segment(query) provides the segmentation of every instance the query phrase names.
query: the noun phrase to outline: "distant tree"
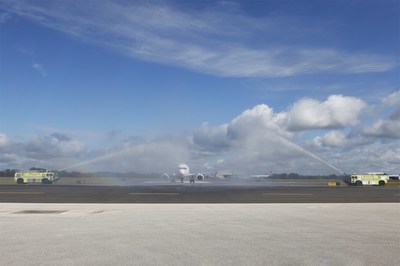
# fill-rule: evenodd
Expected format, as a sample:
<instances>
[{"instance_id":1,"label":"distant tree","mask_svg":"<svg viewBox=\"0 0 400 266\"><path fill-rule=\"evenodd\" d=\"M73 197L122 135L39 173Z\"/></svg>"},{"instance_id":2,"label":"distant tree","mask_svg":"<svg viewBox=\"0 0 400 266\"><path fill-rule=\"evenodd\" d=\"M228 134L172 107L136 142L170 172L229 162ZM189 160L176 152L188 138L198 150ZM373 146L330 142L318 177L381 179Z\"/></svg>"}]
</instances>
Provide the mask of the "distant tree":
<instances>
[{"instance_id":1,"label":"distant tree","mask_svg":"<svg viewBox=\"0 0 400 266\"><path fill-rule=\"evenodd\" d=\"M300 177L299 174L295 173L290 173L288 176L288 178L293 179L298 179Z\"/></svg>"},{"instance_id":2,"label":"distant tree","mask_svg":"<svg viewBox=\"0 0 400 266\"><path fill-rule=\"evenodd\" d=\"M14 176L15 172L19 171L16 169L6 169L2 171L0 171L0 176L3 177L10 177Z\"/></svg>"},{"instance_id":3,"label":"distant tree","mask_svg":"<svg viewBox=\"0 0 400 266\"><path fill-rule=\"evenodd\" d=\"M70 177L80 177L83 175L81 173L76 171L72 171Z\"/></svg>"},{"instance_id":4,"label":"distant tree","mask_svg":"<svg viewBox=\"0 0 400 266\"><path fill-rule=\"evenodd\" d=\"M59 177L68 177L69 173L67 171L63 170L62 171L58 171L57 173Z\"/></svg>"}]
</instances>

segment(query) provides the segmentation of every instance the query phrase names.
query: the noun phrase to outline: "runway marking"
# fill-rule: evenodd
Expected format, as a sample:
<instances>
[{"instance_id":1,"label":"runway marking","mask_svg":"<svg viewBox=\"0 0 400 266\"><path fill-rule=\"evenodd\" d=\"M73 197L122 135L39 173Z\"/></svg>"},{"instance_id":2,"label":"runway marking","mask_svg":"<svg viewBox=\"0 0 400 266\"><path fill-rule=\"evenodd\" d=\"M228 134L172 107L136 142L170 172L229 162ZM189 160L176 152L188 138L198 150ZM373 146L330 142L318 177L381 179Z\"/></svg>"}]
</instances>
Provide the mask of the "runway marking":
<instances>
[{"instance_id":1,"label":"runway marking","mask_svg":"<svg viewBox=\"0 0 400 266\"><path fill-rule=\"evenodd\" d=\"M314 194L302 193L262 193L263 196L311 196Z\"/></svg>"},{"instance_id":2,"label":"runway marking","mask_svg":"<svg viewBox=\"0 0 400 266\"><path fill-rule=\"evenodd\" d=\"M46 193L43 192L0 192L0 195L42 195Z\"/></svg>"},{"instance_id":3,"label":"runway marking","mask_svg":"<svg viewBox=\"0 0 400 266\"><path fill-rule=\"evenodd\" d=\"M67 211L65 210L24 210L22 211L16 212L13 214L59 214Z\"/></svg>"},{"instance_id":4,"label":"runway marking","mask_svg":"<svg viewBox=\"0 0 400 266\"><path fill-rule=\"evenodd\" d=\"M170 192L172 193L167 192L163 193L162 192L158 193L158 192L153 193L150 192L146 193L128 193L131 195L159 195L174 196L181 194L179 193L174 193Z\"/></svg>"}]
</instances>

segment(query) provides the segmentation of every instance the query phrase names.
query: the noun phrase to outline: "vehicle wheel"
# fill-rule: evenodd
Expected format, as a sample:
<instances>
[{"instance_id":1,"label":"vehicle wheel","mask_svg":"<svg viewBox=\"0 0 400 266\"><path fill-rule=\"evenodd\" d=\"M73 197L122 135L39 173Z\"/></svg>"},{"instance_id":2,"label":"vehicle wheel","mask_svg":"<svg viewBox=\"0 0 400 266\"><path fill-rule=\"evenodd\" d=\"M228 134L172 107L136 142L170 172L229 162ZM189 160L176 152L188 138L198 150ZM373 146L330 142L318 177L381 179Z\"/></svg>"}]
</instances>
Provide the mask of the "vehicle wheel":
<instances>
[{"instance_id":1,"label":"vehicle wheel","mask_svg":"<svg viewBox=\"0 0 400 266\"><path fill-rule=\"evenodd\" d=\"M384 186L385 184L386 183L382 180L379 181L379 186Z\"/></svg>"},{"instance_id":2,"label":"vehicle wheel","mask_svg":"<svg viewBox=\"0 0 400 266\"><path fill-rule=\"evenodd\" d=\"M42 184L50 184L50 183L49 179L45 178L42 179Z\"/></svg>"},{"instance_id":3,"label":"vehicle wheel","mask_svg":"<svg viewBox=\"0 0 400 266\"><path fill-rule=\"evenodd\" d=\"M355 182L355 185L358 186L362 186L362 182L359 180Z\"/></svg>"},{"instance_id":4,"label":"vehicle wheel","mask_svg":"<svg viewBox=\"0 0 400 266\"><path fill-rule=\"evenodd\" d=\"M24 184L24 182L23 178L18 178L17 180L17 184Z\"/></svg>"}]
</instances>

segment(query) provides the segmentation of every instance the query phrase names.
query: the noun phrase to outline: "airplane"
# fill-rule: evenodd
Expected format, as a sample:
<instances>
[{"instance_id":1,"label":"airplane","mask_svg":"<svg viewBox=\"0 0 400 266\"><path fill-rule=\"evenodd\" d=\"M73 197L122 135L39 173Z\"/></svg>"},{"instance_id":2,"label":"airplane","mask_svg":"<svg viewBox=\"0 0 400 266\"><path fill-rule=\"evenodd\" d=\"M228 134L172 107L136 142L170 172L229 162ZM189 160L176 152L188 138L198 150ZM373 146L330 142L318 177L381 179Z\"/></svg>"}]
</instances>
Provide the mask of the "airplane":
<instances>
[{"instance_id":1,"label":"airplane","mask_svg":"<svg viewBox=\"0 0 400 266\"><path fill-rule=\"evenodd\" d=\"M181 183L183 183L184 179L189 178L190 183L195 183L196 179L198 181L204 181L207 179L215 178L220 179L224 179L232 175L232 171L222 171L214 173L200 173L194 174L190 173L189 166L186 164L182 163L180 164L179 164L177 169L175 173L171 175L164 173L162 176L162 180L166 181L175 182L176 182L176 179L180 179Z\"/></svg>"},{"instance_id":2,"label":"airplane","mask_svg":"<svg viewBox=\"0 0 400 266\"><path fill-rule=\"evenodd\" d=\"M267 172L266 174L250 175L247 177L250 179L255 179L257 181L261 181L263 179L269 178L270 176Z\"/></svg>"},{"instance_id":3,"label":"airplane","mask_svg":"<svg viewBox=\"0 0 400 266\"><path fill-rule=\"evenodd\" d=\"M233 171L231 170L220 170L222 171L215 172L209 175L213 178L222 179L229 179L233 177L234 175Z\"/></svg>"},{"instance_id":4,"label":"airplane","mask_svg":"<svg viewBox=\"0 0 400 266\"><path fill-rule=\"evenodd\" d=\"M165 181L169 181L175 183L176 179L180 179L182 184L184 180L184 179L189 178L190 182L191 183L195 183L195 180L202 181L206 180L206 175L201 173L197 174L191 174L189 168L187 164L181 163L180 165L179 163L177 170L174 174L170 175L166 173L162 174L162 179Z\"/></svg>"},{"instance_id":5,"label":"airplane","mask_svg":"<svg viewBox=\"0 0 400 266\"><path fill-rule=\"evenodd\" d=\"M252 178L257 178L255 179L259 178L257 179L266 178L267 178L271 175L267 174L262 174L258 175L250 175L247 177Z\"/></svg>"}]
</instances>

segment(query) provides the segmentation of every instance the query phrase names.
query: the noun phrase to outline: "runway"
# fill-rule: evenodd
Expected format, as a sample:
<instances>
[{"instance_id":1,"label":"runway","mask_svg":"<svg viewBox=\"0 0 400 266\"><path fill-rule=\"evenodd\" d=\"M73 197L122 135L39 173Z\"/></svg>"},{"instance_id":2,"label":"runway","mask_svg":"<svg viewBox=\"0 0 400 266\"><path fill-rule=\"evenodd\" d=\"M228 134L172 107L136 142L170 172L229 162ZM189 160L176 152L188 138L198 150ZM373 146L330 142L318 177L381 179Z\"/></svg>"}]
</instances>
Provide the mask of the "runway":
<instances>
[{"instance_id":1,"label":"runway","mask_svg":"<svg viewBox=\"0 0 400 266\"><path fill-rule=\"evenodd\" d=\"M381 187L273 186L265 184L214 184L210 183L182 184L158 184L154 183L128 186L62 185L0 185L0 231L4 244L0 249L3 255L0 259L0 265L221 265L395 265L399 258L396 249L399 239L398 231L400 192L398 187Z\"/></svg>"},{"instance_id":2,"label":"runway","mask_svg":"<svg viewBox=\"0 0 400 266\"><path fill-rule=\"evenodd\" d=\"M88 265L260 265L297 265L301 266L338 265L397 265L399 260L398 249L399 239L399 203L335 203L329 204L307 203L261 204L73 204L1 203L0 218L0 234L2 238L0 265L43 265L47 266Z\"/></svg>"},{"instance_id":3,"label":"runway","mask_svg":"<svg viewBox=\"0 0 400 266\"><path fill-rule=\"evenodd\" d=\"M31 203L395 203L400 203L400 187L353 187L341 186L337 187L289 186L271 186L260 184L254 185L186 184L159 184L128 186L52 185L38 185L1 185L0 190L0 202Z\"/></svg>"}]
</instances>

